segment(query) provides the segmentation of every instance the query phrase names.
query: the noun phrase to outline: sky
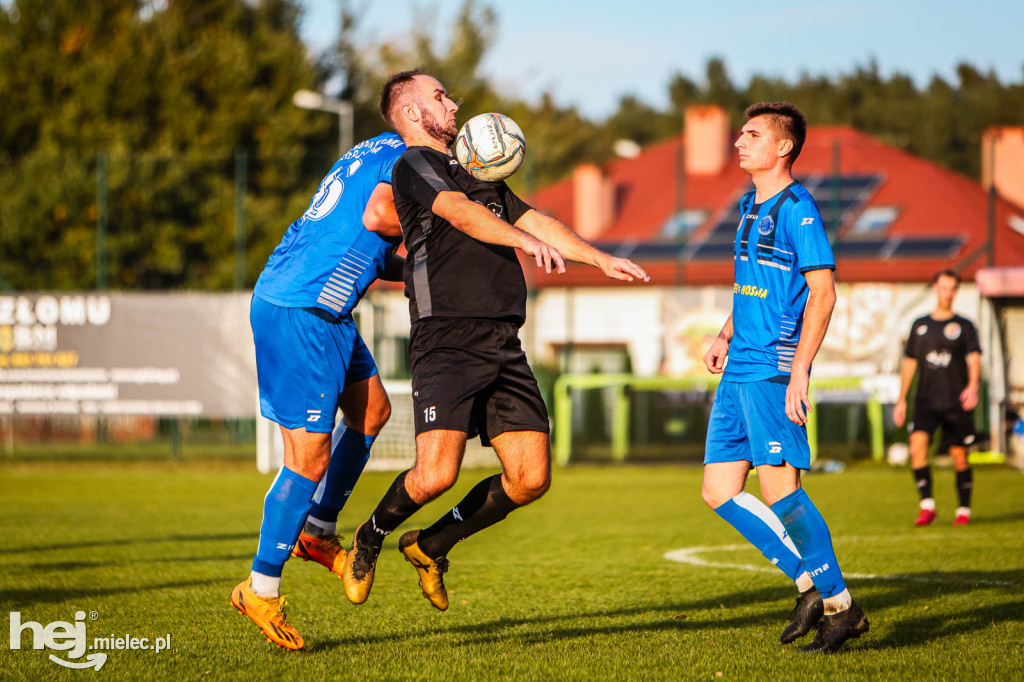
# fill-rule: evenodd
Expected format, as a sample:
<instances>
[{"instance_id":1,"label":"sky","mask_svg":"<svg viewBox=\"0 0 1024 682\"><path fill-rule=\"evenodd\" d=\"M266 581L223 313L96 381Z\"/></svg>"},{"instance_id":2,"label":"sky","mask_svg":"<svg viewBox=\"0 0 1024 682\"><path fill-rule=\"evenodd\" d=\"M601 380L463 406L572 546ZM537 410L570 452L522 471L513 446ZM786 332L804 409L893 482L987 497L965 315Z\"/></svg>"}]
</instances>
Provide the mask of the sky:
<instances>
[{"instance_id":1,"label":"sky","mask_svg":"<svg viewBox=\"0 0 1024 682\"><path fill-rule=\"evenodd\" d=\"M490 3L498 15L498 28L483 71L510 94L531 100L548 91L560 105L575 105L588 117L601 118L613 112L621 95L630 94L659 109L667 106L667 85L677 71L701 83L708 58L722 57L735 84L745 84L754 73L794 80L804 73L829 76L848 73L874 59L883 74L906 73L922 88L935 74L954 81L956 64L965 60L985 72L992 68L1003 82L1024 82L1024 0L955 2L951 0L841 0L753 2L749 0L721 0L697 3L678 0L510 0ZM359 41L367 45L382 40L401 40L425 8L435 14L434 26L446 45L448 28L462 3L455 0L353 0L361 15ZM327 46L337 37L338 0L301 0L306 8L302 26L303 37L315 49ZM446 84L455 92L457 84Z\"/></svg>"}]
</instances>

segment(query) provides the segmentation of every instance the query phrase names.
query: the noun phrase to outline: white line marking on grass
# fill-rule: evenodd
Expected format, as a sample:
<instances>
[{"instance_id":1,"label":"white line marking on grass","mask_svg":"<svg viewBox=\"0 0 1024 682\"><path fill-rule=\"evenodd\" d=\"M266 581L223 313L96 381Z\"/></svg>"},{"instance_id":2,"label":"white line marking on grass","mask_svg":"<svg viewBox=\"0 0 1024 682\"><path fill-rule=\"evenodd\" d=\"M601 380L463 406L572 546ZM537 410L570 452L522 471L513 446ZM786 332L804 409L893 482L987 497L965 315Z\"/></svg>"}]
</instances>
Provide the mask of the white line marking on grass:
<instances>
[{"instance_id":1,"label":"white line marking on grass","mask_svg":"<svg viewBox=\"0 0 1024 682\"><path fill-rule=\"evenodd\" d=\"M712 561L700 557L699 554L712 551L723 552L750 549L751 545L743 544L682 548L665 553L663 557L668 560L700 567L732 569L753 572L776 573L780 570L774 567ZM906 581L928 583L955 584L969 584L996 587L1022 588L1024 584L1006 581L962 579L921 576L909 574L897 574L885 575L858 573L850 573L843 571L844 577L863 580L894 581Z\"/></svg>"}]
</instances>

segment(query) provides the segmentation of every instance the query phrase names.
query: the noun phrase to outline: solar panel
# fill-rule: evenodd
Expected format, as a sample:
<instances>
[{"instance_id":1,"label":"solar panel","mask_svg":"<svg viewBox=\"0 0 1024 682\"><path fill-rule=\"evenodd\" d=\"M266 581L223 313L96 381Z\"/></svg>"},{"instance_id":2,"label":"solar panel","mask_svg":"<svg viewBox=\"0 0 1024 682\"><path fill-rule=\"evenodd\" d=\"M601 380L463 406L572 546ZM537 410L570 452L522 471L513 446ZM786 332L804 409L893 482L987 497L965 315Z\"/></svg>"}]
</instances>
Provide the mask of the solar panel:
<instances>
[{"instance_id":1,"label":"solar panel","mask_svg":"<svg viewBox=\"0 0 1024 682\"><path fill-rule=\"evenodd\" d=\"M690 258L695 259L715 260L732 259L734 251L734 242L731 241L727 243L721 242L714 243L710 242L705 242L701 244L691 253Z\"/></svg>"},{"instance_id":2,"label":"solar panel","mask_svg":"<svg viewBox=\"0 0 1024 682\"><path fill-rule=\"evenodd\" d=\"M848 190L858 192L867 192L873 190L882 182L883 178L882 174L846 174L838 176L828 175L820 175L797 178L797 181L804 185L817 198L817 193L823 190Z\"/></svg>"},{"instance_id":3,"label":"solar panel","mask_svg":"<svg viewBox=\"0 0 1024 682\"><path fill-rule=\"evenodd\" d=\"M837 243L834 248L837 257L846 258L876 258L880 257L887 244L887 240L882 239L876 240L845 240L841 239Z\"/></svg>"},{"instance_id":4,"label":"solar panel","mask_svg":"<svg viewBox=\"0 0 1024 682\"><path fill-rule=\"evenodd\" d=\"M635 260L676 260L686 247L686 243L672 242L601 242L593 244L595 247L617 257L628 258Z\"/></svg>"},{"instance_id":5,"label":"solar panel","mask_svg":"<svg viewBox=\"0 0 1024 682\"><path fill-rule=\"evenodd\" d=\"M905 237L900 239L891 252L891 257L946 257L954 255L962 246L963 238L957 235L956 237Z\"/></svg>"},{"instance_id":6,"label":"solar panel","mask_svg":"<svg viewBox=\"0 0 1024 682\"><path fill-rule=\"evenodd\" d=\"M681 252L685 248L685 244L675 243L644 243L638 245L631 251L630 259L647 260L673 260L677 259Z\"/></svg>"},{"instance_id":7,"label":"solar panel","mask_svg":"<svg viewBox=\"0 0 1024 682\"><path fill-rule=\"evenodd\" d=\"M740 221L740 213L738 210L734 210L723 217L716 223L714 228L711 233L712 234L724 232L735 232L736 228Z\"/></svg>"}]
</instances>

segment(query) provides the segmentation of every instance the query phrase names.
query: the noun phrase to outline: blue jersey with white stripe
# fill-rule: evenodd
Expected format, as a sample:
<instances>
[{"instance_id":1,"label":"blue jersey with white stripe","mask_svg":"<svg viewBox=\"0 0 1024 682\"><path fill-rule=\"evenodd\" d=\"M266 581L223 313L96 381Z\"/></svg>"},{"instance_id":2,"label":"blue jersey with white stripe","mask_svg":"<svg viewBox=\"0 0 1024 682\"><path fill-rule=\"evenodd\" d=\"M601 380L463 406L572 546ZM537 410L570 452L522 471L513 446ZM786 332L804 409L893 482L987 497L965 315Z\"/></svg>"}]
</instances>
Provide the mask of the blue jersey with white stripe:
<instances>
[{"instance_id":1,"label":"blue jersey with white stripe","mask_svg":"<svg viewBox=\"0 0 1024 682\"><path fill-rule=\"evenodd\" d=\"M381 273L400 242L400 237L388 240L366 229L363 224L363 214L372 193L379 183L390 183L394 164L406 149L399 135L386 133L358 144L337 161L323 180L303 216L291 224L259 277L254 293L266 301L284 307L316 307L340 319L350 314L369 286Z\"/></svg>"},{"instance_id":2,"label":"blue jersey with white stripe","mask_svg":"<svg viewBox=\"0 0 1024 682\"><path fill-rule=\"evenodd\" d=\"M799 342L809 290L803 273L819 269L835 269L834 257L817 207L809 192L799 183L793 182L779 193L760 204L756 204L754 190L745 194L740 203L741 219L734 242L735 273L733 307L733 331L724 377L732 382L757 381L790 374L794 355Z\"/></svg>"}]
</instances>

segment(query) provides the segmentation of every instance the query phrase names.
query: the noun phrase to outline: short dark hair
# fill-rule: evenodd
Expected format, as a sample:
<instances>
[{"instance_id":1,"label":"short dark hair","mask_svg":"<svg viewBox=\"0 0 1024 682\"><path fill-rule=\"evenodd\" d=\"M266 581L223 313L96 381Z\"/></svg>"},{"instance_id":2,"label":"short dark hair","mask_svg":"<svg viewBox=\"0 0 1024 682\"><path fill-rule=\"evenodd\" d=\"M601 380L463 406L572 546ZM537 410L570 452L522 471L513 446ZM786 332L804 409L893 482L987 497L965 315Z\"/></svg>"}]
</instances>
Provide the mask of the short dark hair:
<instances>
[{"instance_id":1,"label":"short dark hair","mask_svg":"<svg viewBox=\"0 0 1024 682\"><path fill-rule=\"evenodd\" d=\"M949 277L955 280L957 287L959 286L962 280L961 275L957 272L951 269L944 269L937 272L933 277L931 281L931 285L935 285L941 277Z\"/></svg>"},{"instance_id":2,"label":"short dark hair","mask_svg":"<svg viewBox=\"0 0 1024 682\"><path fill-rule=\"evenodd\" d=\"M394 129L395 127L392 115L392 109L403 92L412 82L416 75L426 75L423 70L417 68L395 73L389 76L382 87L380 98L380 112L385 122Z\"/></svg>"},{"instance_id":3,"label":"short dark hair","mask_svg":"<svg viewBox=\"0 0 1024 682\"><path fill-rule=\"evenodd\" d=\"M744 112L745 122L760 116L765 116L768 120L768 124L775 136L780 139L790 139L793 143L793 150L789 156L790 166L797 159L805 142L807 130L807 119L797 106L789 102L782 102L762 102L751 105Z\"/></svg>"}]
</instances>

